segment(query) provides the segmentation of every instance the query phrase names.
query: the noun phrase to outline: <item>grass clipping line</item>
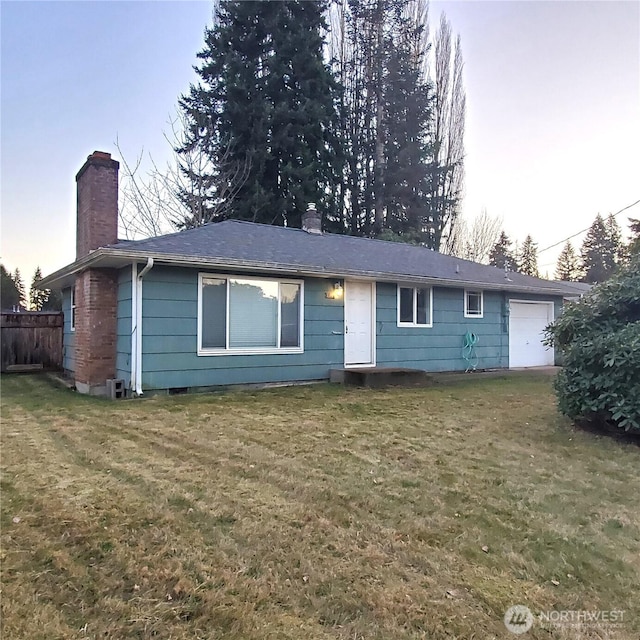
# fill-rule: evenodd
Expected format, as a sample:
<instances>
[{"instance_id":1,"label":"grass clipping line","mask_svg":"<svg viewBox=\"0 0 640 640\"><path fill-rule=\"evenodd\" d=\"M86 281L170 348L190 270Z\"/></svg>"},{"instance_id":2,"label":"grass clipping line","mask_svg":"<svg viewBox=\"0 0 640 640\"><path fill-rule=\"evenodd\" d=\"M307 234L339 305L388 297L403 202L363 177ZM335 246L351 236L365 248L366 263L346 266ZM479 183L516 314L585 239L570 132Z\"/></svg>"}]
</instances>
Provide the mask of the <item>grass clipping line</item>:
<instances>
[{"instance_id":1,"label":"grass clipping line","mask_svg":"<svg viewBox=\"0 0 640 640\"><path fill-rule=\"evenodd\" d=\"M43 377L2 378L2 633L6 638L244 638L510 638L501 619L509 605L525 604L532 610L625 610L625 620L619 627L546 628L536 623L527 638L636 639L640 634L640 495L637 448L574 430L556 412L548 378L533 376L472 380L448 388L371 390L324 386L115 402L89 398L51 387Z\"/></svg>"}]
</instances>

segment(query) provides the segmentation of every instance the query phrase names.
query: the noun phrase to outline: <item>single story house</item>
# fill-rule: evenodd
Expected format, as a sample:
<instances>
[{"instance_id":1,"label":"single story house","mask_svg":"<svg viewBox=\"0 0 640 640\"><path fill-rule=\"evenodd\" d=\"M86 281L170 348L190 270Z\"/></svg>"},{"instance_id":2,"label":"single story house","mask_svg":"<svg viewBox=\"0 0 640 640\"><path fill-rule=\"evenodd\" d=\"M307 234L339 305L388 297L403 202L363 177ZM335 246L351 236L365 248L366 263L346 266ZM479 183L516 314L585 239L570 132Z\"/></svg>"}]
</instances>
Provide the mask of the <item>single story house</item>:
<instances>
[{"instance_id":1,"label":"single story house","mask_svg":"<svg viewBox=\"0 0 640 640\"><path fill-rule=\"evenodd\" d=\"M352 367L398 367L434 371L466 370L471 349L478 369L554 365L554 351L541 344L543 328L561 311L563 297L569 293L564 285L444 255L422 247L322 232L319 215L311 204L299 230L231 220L140 241L118 241L118 162L105 152L93 152L77 175L77 260L42 280L41 287L62 289L64 304L64 366L82 393L105 393L108 380L119 379L132 394L161 390L178 391L241 384L288 383L329 379L331 370Z\"/></svg>"}]
</instances>

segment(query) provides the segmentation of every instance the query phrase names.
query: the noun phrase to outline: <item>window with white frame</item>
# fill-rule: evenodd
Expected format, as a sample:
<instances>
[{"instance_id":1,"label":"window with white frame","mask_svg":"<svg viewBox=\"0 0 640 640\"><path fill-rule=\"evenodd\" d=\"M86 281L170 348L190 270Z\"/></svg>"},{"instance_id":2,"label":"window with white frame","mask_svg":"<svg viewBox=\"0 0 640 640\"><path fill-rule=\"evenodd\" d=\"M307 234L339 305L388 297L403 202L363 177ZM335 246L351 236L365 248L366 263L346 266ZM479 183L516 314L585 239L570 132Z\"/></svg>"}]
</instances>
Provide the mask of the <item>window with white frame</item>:
<instances>
[{"instance_id":1,"label":"window with white frame","mask_svg":"<svg viewBox=\"0 0 640 640\"><path fill-rule=\"evenodd\" d=\"M483 292L480 290L465 290L464 297L464 316L470 318L483 318Z\"/></svg>"},{"instance_id":2,"label":"window with white frame","mask_svg":"<svg viewBox=\"0 0 640 640\"><path fill-rule=\"evenodd\" d=\"M411 287L399 285L397 290L398 326L432 327L432 289L429 287Z\"/></svg>"},{"instance_id":3,"label":"window with white frame","mask_svg":"<svg viewBox=\"0 0 640 640\"><path fill-rule=\"evenodd\" d=\"M75 332L76 316L76 311L75 290L75 286L70 287L70 330Z\"/></svg>"},{"instance_id":4,"label":"window with white frame","mask_svg":"<svg viewBox=\"0 0 640 640\"><path fill-rule=\"evenodd\" d=\"M198 353L202 355L229 353L299 352L303 350L303 285L301 281L200 274L199 279L198 346Z\"/></svg>"}]
</instances>

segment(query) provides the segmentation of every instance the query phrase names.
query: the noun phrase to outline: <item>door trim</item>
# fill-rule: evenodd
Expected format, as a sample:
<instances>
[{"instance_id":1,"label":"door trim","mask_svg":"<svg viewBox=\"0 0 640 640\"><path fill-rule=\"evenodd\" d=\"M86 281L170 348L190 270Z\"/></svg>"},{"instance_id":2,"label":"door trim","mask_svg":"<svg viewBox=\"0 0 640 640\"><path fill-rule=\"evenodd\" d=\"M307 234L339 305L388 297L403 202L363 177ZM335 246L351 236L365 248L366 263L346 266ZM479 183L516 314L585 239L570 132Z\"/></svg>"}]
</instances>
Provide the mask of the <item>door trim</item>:
<instances>
[{"instance_id":1,"label":"door trim","mask_svg":"<svg viewBox=\"0 0 640 640\"><path fill-rule=\"evenodd\" d=\"M343 330L344 341L343 348L343 361L344 368L370 368L376 366L376 282L371 282L371 314L370 318L371 322L370 328L371 340L371 351L372 363L365 363L347 364L346 359L346 348L347 332L346 328L348 299L348 292L349 284L356 282L359 284L366 284L366 281L352 281L344 280L344 307Z\"/></svg>"}]
</instances>

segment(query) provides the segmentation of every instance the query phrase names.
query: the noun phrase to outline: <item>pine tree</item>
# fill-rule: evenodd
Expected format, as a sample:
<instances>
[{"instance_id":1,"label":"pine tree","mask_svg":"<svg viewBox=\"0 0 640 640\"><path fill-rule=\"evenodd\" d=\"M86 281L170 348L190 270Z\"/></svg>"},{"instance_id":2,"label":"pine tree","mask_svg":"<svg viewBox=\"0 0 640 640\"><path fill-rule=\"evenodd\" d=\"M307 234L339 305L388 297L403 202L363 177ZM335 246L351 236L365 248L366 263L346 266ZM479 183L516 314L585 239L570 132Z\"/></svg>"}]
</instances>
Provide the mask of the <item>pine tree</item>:
<instances>
[{"instance_id":1,"label":"pine tree","mask_svg":"<svg viewBox=\"0 0 640 640\"><path fill-rule=\"evenodd\" d=\"M334 105L336 85L322 58L325 1L308 1L268 2L220 0L215 27L206 31L204 48L198 55L202 62L197 71L200 81L180 103L190 123L189 140L183 152L202 144L219 172L226 166L248 166L248 173L245 182L235 195L225 217L289 226L300 226L301 215L309 202L316 202L320 211L326 210L326 196L337 181L337 144L333 134L336 115ZM202 177L215 183L215 175Z\"/></svg>"},{"instance_id":2,"label":"pine tree","mask_svg":"<svg viewBox=\"0 0 640 640\"><path fill-rule=\"evenodd\" d=\"M584 273L584 281L591 283L596 283L605 281L615 272L620 251L620 247L616 245L615 229L610 223L606 223L599 213L588 231L581 248L581 255Z\"/></svg>"},{"instance_id":3,"label":"pine tree","mask_svg":"<svg viewBox=\"0 0 640 640\"><path fill-rule=\"evenodd\" d=\"M427 138L432 112L428 84L421 79L420 72L423 52L416 53L413 45L420 37L422 26L414 24L400 14L397 18L396 37L388 37L384 102L384 126L385 148L383 206L385 211L384 228L413 242L433 246L434 238L427 193L429 167L428 159L431 155L431 146Z\"/></svg>"},{"instance_id":4,"label":"pine tree","mask_svg":"<svg viewBox=\"0 0 640 640\"><path fill-rule=\"evenodd\" d=\"M48 296L42 307L42 311L62 311L62 292L57 289L48 290Z\"/></svg>"},{"instance_id":5,"label":"pine tree","mask_svg":"<svg viewBox=\"0 0 640 640\"><path fill-rule=\"evenodd\" d=\"M556 268L555 277L557 280L570 281L579 281L581 275L579 261L578 257L570 241L567 241L562 250L558 258Z\"/></svg>"},{"instance_id":6,"label":"pine tree","mask_svg":"<svg viewBox=\"0 0 640 640\"><path fill-rule=\"evenodd\" d=\"M332 7L332 45L330 56L341 91L339 95L339 131L345 158L343 180L337 193L338 209L330 219L330 229L337 232L347 232L353 235L370 236L382 233L384 222L381 218L384 194L384 183L388 184L384 174L385 141L384 137L385 113L383 100L385 89L387 50L386 45L393 30L388 0L338 0Z\"/></svg>"},{"instance_id":7,"label":"pine tree","mask_svg":"<svg viewBox=\"0 0 640 640\"><path fill-rule=\"evenodd\" d=\"M37 287L37 283L42 279L41 267L37 266L32 281L29 294L29 307L31 311L41 311L43 308L49 297L49 290L42 290Z\"/></svg>"},{"instance_id":8,"label":"pine tree","mask_svg":"<svg viewBox=\"0 0 640 640\"><path fill-rule=\"evenodd\" d=\"M489 264L501 268L507 268L512 270L516 270L516 261L511 249L512 242L504 231L502 231L498 240L498 241L490 252L489 257Z\"/></svg>"},{"instance_id":9,"label":"pine tree","mask_svg":"<svg viewBox=\"0 0 640 640\"><path fill-rule=\"evenodd\" d=\"M518 262L518 271L528 276L539 277L539 273L537 259L537 244L533 242L531 235L527 235L523 243Z\"/></svg>"},{"instance_id":10,"label":"pine tree","mask_svg":"<svg viewBox=\"0 0 640 640\"><path fill-rule=\"evenodd\" d=\"M15 284L16 289L18 293L18 306L23 309L27 309L27 303L25 289L24 284L22 280L21 274L18 268L16 268L13 275L13 280Z\"/></svg>"},{"instance_id":11,"label":"pine tree","mask_svg":"<svg viewBox=\"0 0 640 640\"><path fill-rule=\"evenodd\" d=\"M626 254L626 248L623 243L621 230L614 216L610 214L605 221L605 226L607 234L608 243L613 256L616 267L625 260Z\"/></svg>"},{"instance_id":12,"label":"pine tree","mask_svg":"<svg viewBox=\"0 0 640 640\"><path fill-rule=\"evenodd\" d=\"M629 242L628 251L629 255L640 253L640 219L635 219L629 218L629 227L631 235L630 244Z\"/></svg>"},{"instance_id":13,"label":"pine tree","mask_svg":"<svg viewBox=\"0 0 640 640\"><path fill-rule=\"evenodd\" d=\"M6 269L4 265L0 264L0 309L9 311L18 307L20 303L20 294L17 288L14 280L11 274Z\"/></svg>"},{"instance_id":14,"label":"pine tree","mask_svg":"<svg viewBox=\"0 0 640 640\"><path fill-rule=\"evenodd\" d=\"M374 236L420 243L436 250L451 250L462 192L464 153L465 94L462 79L463 62L459 37L454 43L448 21L443 20L432 45L429 39L427 0L334 0L331 5L331 37L329 55L342 90L339 96L339 130L345 157L343 176L335 196L337 210L330 220L332 230L357 235Z\"/></svg>"}]
</instances>

